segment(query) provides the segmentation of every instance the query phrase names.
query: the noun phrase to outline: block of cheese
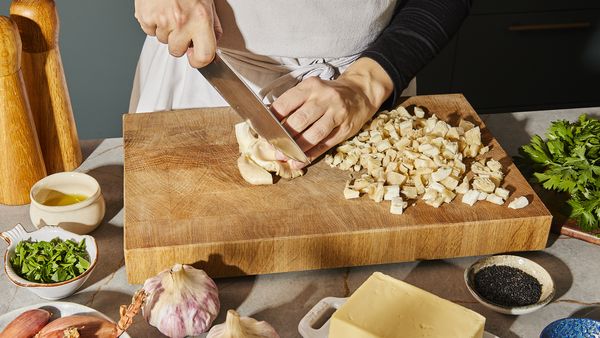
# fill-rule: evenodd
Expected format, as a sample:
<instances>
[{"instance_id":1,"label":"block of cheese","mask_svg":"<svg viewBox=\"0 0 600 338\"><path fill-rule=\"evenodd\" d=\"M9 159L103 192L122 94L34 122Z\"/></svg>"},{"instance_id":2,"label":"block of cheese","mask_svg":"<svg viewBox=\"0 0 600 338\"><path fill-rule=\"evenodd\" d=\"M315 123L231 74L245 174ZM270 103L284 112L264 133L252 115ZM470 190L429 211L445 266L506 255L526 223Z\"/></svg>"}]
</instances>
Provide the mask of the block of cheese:
<instances>
[{"instance_id":1,"label":"block of cheese","mask_svg":"<svg viewBox=\"0 0 600 338\"><path fill-rule=\"evenodd\" d=\"M484 332L485 318L477 313L404 282L375 271L353 294L332 316L330 323L329 338L417 338L422 337L441 338L481 338Z\"/></svg>"}]
</instances>

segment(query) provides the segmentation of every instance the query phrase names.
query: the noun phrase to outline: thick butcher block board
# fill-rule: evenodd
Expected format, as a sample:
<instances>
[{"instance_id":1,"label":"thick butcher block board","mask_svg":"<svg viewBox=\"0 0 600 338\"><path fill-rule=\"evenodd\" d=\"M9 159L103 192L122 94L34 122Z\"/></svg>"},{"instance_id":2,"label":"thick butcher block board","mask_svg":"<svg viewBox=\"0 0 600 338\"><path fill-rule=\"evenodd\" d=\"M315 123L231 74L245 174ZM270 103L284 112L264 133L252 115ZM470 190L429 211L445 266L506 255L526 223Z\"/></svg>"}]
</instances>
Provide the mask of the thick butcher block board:
<instances>
[{"instance_id":1,"label":"thick butcher block board","mask_svg":"<svg viewBox=\"0 0 600 338\"><path fill-rule=\"evenodd\" d=\"M532 203L526 208L514 210L486 202L478 202L473 208L461 203L459 198L437 209L420 202L408 207L403 215L391 215L389 202L376 203L366 197L345 201L342 191L349 174L336 168L331 168L321 160L310 166L305 176L290 181L282 180L271 186L251 186L242 179L235 164L238 154L233 125L241 120L230 108L218 108L124 115L125 172L124 177L125 232L125 260L129 282L138 283L177 262L192 264L205 270L213 277L268 273L488 254L514 251L539 250L545 247L551 223L551 215L504 151L492 136L462 95L441 95L408 98L402 105L420 105L448 122L457 123L461 116L481 126L485 143L491 146L490 156L501 161L507 172L504 185L512 192L511 197L525 195Z\"/></svg>"}]
</instances>

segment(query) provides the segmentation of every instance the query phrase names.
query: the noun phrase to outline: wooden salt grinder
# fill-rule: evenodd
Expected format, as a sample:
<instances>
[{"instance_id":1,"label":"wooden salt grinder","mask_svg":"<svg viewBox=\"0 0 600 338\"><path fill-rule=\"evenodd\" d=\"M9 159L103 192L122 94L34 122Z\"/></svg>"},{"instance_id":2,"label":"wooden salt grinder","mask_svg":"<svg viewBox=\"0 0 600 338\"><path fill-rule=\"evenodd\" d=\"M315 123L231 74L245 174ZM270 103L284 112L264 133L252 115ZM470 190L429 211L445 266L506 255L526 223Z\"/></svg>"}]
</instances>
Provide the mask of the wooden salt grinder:
<instances>
[{"instance_id":1,"label":"wooden salt grinder","mask_svg":"<svg viewBox=\"0 0 600 338\"><path fill-rule=\"evenodd\" d=\"M21 54L21 43L17 26L9 17L0 16L0 204L13 205L22 205L30 202L29 193L31 186L46 175L43 159L27 97L20 68Z\"/></svg>"},{"instance_id":2,"label":"wooden salt grinder","mask_svg":"<svg viewBox=\"0 0 600 338\"><path fill-rule=\"evenodd\" d=\"M58 14L53 0L13 0L10 9L11 18L16 22L20 32L23 45L23 56L22 69L40 144L48 174L65 171L72 171L82 163L82 156L70 99L65 77L58 44L59 22Z\"/></svg>"}]
</instances>

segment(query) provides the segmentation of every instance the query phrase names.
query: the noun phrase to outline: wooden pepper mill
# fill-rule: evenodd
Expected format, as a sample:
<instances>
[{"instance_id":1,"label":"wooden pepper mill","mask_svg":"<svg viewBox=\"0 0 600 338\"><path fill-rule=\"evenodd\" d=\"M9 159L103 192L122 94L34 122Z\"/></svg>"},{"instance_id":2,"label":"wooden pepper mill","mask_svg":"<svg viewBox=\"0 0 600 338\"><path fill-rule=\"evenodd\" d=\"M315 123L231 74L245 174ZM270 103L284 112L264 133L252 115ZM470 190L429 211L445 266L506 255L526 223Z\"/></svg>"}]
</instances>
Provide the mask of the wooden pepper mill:
<instances>
[{"instance_id":1,"label":"wooden pepper mill","mask_svg":"<svg viewBox=\"0 0 600 338\"><path fill-rule=\"evenodd\" d=\"M53 0L13 0L10 9L11 18L16 22L20 32L23 46L22 66L25 83L46 167L48 174L73 170L81 164L82 156L71 104L58 45L59 25L58 14Z\"/></svg>"},{"instance_id":2,"label":"wooden pepper mill","mask_svg":"<svg viewBox=\"0 0 600 338\"><path fill-rule=\"evenodd\" d=\"M0 204L19 205L30 203L29 193L31 186L46 175L43 159L24 85L20 67L21 57L21 42L17 27L14 22L7 17L0 16Z\"/></svg>"}]
</instances>

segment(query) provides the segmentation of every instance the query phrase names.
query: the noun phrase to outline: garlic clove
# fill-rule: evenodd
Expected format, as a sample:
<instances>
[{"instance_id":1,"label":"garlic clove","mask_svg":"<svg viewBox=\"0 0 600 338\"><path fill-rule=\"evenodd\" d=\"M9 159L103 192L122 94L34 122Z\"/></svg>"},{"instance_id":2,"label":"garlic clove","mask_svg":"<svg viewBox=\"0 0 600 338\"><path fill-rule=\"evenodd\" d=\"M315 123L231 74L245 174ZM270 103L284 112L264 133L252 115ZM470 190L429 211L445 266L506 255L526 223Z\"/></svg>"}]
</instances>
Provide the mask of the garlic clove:
<instances>
[{"instance_id":1,"label":"garlic clove","mask_svg":"<svg viewBox=\"0 0 600 338\"><path fill-rule=\"evenodd\" d=\"M279 336L273 327L265 321L258 321L249 317L241 317L235 310L228 310L225 323L216 325L210 330L206 338L279 338Z\"/></svg>"}]
</instances>

